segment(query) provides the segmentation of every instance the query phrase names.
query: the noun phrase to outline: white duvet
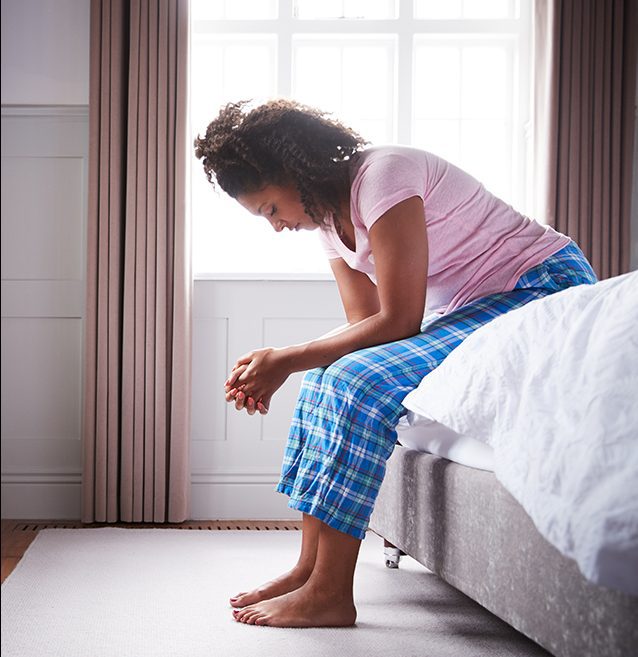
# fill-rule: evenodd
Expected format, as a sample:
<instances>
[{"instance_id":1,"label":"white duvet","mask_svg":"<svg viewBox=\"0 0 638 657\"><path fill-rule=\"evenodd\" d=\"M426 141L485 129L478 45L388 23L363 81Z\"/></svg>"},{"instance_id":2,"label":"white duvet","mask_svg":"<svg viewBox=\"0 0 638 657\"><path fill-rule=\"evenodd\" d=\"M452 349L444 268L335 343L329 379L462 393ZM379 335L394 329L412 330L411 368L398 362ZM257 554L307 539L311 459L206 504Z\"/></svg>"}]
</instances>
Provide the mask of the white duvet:
<instances>
[{"instance_id":1,"label":"white duvet","mask_svg":"<svg viewBox=\"0 0 638 657\"><path fill-rule=\"evenodd\" d=\"M595 284L571 288L508 313L472 334L404 400L404 405L414 413L436 421L463 436L477 439L493 447L495 475L529 514L542 535L562 553L575 559L585 577L594 582L638 596L638 271Z\"/></svg>"}]
</instances>

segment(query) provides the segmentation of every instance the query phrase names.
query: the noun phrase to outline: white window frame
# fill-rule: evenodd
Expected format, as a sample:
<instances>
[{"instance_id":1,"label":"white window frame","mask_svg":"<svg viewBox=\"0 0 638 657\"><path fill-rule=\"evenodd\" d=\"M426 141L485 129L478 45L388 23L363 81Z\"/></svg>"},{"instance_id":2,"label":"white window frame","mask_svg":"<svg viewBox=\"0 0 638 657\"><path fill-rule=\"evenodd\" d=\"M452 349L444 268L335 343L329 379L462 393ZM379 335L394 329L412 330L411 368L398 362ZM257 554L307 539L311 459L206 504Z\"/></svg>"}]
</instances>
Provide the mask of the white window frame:
<instances>
[{"instance_id":1,"label":"white window frame","mask_svg":"<svg viewBox=\"0 0 638 657\"><path fill-rule=\"evenodd\" d=\"M529 174L531 153L529 124L531 76L531 22L532 0L518 0L518 19L414 19L414 0L397 0L397 17L392 19L374 20L350 18L328 19L298 19L293 16L293 0L278 0L278 19L245 19L203 20L192 23L193 36L203 33L218 36L277 35L277 96L291 97L292 87L294 38L330 34L338 38L355 35L366 36L393 36L397 41L395 64L394 141L399 144L411 145L413 121L413 87L414 45L416 38L427 36L460 35L486 38L491 35L513 39L516 54L514 81L518 89L513 136L513 162L516 167L514 201L519 211L526 212L531 203ZM283 279L304 280L330 279L332 275L320 273L258 274L215 273L211 274L196 273L195 279L279 280ZM201 175L201 168L193 166L193 175Z\"/></svg>"}]
</instances>

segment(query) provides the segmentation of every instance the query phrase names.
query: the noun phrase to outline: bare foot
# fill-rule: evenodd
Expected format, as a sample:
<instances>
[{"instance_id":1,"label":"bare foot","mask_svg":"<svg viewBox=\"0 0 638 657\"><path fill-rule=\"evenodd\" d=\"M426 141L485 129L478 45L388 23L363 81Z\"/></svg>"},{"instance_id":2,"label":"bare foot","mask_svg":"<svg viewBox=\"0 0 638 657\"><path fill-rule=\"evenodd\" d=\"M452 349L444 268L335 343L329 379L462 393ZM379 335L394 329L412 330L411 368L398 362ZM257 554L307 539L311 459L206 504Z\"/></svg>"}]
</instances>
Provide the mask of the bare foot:
<instances>
[{"instance_id":1,"label":"bare foot","mask_svg":"<svg viewBox=\"0 0 638 657\"><path fill-rule=\"evenodd\" d=\"M273 598L277 597L297 589L304 585L309 578L310 572L295 566L292 570L273 580L264 584L249 592L243 592L238 594L230 599L230 605L236 608L240 608Z\"/></svg>"},{"instance_id":2,"label":"bare foot","mask_svg":"<svg viewBox=\"0 0 638 657\"><path fill-rule=\"evenodd\" d=\"M327 592L310 584L306 584L292 592L239 609L232 610L236 621L248 624L273 626L278 627L341 627L354 625L357 612L351 595L345 596Z\"/></svg>"}]
</instances>

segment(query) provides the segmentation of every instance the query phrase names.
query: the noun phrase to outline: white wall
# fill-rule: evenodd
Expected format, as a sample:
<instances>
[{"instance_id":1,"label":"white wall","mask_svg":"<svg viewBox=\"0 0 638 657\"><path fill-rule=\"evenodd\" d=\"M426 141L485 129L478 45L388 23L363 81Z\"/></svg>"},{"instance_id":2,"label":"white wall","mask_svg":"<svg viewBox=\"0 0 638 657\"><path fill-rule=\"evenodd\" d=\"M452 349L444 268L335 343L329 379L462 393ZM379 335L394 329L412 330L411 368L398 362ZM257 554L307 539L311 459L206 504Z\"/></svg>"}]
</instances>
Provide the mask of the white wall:
<instances>
[{"instance_id":1,"label":"white wall","mask_svg":"<svg viewBox=\"0 0 638 657\"><path fill-rule=\"evenodd\" d=\"M89 105L89 34L90 0L1 0L1 53L2 57L1 74L1 105Z\"/></svg>"},{"instance_id":2,"label":"white wall","mask_svg":"<svg viewBox=\"0 0 638 657\"><path fill-rule=\"evenodd\" d=\"M83 340L89 77L89 0L1 0L2 196L2 431L2 517L39 518L76 518L80 517L82 352Z\"/></svg>"}]
</instances>

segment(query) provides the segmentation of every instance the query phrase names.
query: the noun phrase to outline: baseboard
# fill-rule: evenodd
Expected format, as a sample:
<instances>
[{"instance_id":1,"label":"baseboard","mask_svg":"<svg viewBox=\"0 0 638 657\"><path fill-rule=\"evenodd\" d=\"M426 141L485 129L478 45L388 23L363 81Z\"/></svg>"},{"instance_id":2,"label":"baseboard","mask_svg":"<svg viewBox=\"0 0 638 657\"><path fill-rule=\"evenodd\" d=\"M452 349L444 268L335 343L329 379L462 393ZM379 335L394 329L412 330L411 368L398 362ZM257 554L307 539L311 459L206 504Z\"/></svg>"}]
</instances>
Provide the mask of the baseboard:
<instances>
[{"instance_id":1,"label":"baseboard","mask_svg":"<svg viewBox=\"0 0 638 657\"><path fill-rule=\"evenodd\" d=\"M65 478L39 475L11 475L11 480L7 481L4 475L1 487L1 512L3 518L76 520L81 517L81 479L78 474L72 481L69 475Z\"/></svg>"},{"instance_id":2,"label":"baseboard","mask_svg":"<svg viewBox=\"0 0 638 657\"><path fill-rule=\"evenodd\" d=\"M287 497L275 491L276 480L264 481L265 477L255 477L255 481L248 481L246 476L234 480L228 476L224 482L216 482L204 477L193 476L190 519L266 519L301 520L301 514L287 507ZM3 518L37 519L76 520L81 517L81 474L4 474L1 480L1 513Z\"/></svg>"},{"instance_id":3,"label":"baseboard","mask_svg":"<svg viewBox=\"0 0 638 657\"><path fill-rule=\"evenodd\" d=\"M286 519L301 520L301 513L287 507L288 497L276 492L276 484L274 480L267 483L260 482L250 483L245 481L218 483L207 481L198 481L195 477L192 484L191 515L193 520L210 518L229 519Z\"/></svg>"}]
</instances>

